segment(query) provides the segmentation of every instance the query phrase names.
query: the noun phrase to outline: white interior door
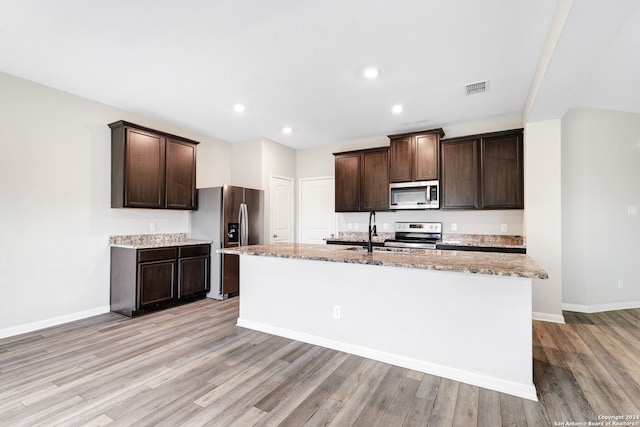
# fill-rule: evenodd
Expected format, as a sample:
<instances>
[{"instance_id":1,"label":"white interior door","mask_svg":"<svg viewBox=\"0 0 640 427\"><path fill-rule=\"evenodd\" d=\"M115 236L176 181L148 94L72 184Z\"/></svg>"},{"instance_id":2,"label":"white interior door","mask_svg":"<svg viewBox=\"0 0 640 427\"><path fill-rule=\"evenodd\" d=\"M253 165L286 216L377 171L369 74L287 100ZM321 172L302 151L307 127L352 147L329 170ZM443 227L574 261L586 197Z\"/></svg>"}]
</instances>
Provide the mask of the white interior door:
<instances>
[{"instance_id":1,"label":"white interior door","mask_svg":"<svg viewBox=\"0 0 640 427\"><path fill-rule=\"evenodd\" d=\"M292 178L276 176L270 176L270 243L283 242L293 242L294 228L294 182Z\"/></svg>"},{"instance_id":2,"label":"white interior door","mask_svg":"<svg viewBox=\"0 0 640 427\"><path fill-rule=\"evenodd\" d=\"M299 196L300 204L300 237L299 241L302 243L324 243L324 239L334 237L336 232L335 194L335 180L332 176L319 178L301 179Z\"/></svg>"}]
</instances>

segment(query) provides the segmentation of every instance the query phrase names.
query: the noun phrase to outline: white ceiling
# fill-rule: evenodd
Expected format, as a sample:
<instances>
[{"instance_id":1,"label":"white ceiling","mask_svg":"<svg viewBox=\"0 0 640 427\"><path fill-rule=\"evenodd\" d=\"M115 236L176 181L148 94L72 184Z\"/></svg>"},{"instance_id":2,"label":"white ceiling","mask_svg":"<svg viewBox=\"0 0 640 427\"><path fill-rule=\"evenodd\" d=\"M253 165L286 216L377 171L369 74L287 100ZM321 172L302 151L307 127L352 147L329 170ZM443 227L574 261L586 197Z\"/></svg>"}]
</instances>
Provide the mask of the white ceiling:
<instances>
[{"instance_id":1,"label":"white ceiling","mask_svg":"<svg viewBox=\"0 0 640 427\"><path fill-rule=\"evenodd\" d=\"M556 0L397 0L269 0L109 0L0 0L0 71L37 82L231 142L263 137L297 148L335 143L343 140L455 125L461 123L522 115L556 8ZM639 83L640 3L636 0L576 0L550 61L528 119L559 118L568 107L586 105L640 112ZM464 84L490 79L490 92L471 96L464 95ZM363 78L360 71L371 64L380 68L380 77L373 82ZM389 111L394 104L403 104L404 112L396 115ZM239 115L232 108L235 103L246 104L246 111ZM293 134L283 135L282 126L293 127Z\"/></svg>"}]
</instances>

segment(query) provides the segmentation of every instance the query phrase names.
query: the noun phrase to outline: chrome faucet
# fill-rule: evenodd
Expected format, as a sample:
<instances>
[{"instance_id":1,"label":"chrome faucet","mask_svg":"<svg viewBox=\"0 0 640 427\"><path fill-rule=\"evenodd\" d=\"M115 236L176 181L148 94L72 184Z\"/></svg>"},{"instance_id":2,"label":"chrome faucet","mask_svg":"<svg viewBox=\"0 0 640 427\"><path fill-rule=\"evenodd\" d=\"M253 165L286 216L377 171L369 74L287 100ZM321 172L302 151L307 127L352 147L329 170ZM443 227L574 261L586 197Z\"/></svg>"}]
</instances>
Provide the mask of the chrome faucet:
<instances>
[{"instance_id":1,"label":"chrome faucet","mask_svg":"<svg viewBox=\"0 0 640 427\"><path fill-rule=\"evenodd\" d=\"M375 211L371 211L369 216L368 237L368 245L367 250L370 254L373 250L372 243L372 236L377 236L377 231L375 221ZM372 217L373 219L373 227L372 224Z\"/></svg>"}]
</instances>

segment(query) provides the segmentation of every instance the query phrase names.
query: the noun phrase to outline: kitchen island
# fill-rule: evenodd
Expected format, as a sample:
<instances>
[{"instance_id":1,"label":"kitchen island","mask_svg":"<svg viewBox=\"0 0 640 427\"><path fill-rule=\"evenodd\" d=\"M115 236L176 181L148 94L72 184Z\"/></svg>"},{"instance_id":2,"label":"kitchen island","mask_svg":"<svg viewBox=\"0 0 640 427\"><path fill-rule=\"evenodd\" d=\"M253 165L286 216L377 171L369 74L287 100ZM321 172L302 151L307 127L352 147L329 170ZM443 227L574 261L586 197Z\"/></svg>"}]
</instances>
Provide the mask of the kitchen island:
<instances>
[{"instance_id":1,"label":"kitchen island","mask_svg":"<svg viewBox=\"0 0 640 427\"><path fill-rule=\"evenodd\" d=\"M240 270L241 288L239 326L261 331L339 350L404 367L530 399L537 400L532 371L532 278L545 279L548 275L527 255L515 254L428 250L400 252L380 250L369 254L356 247L333 245L285 244L225 248L221 252L241 255Z\"/></svg>"}]
</instances>

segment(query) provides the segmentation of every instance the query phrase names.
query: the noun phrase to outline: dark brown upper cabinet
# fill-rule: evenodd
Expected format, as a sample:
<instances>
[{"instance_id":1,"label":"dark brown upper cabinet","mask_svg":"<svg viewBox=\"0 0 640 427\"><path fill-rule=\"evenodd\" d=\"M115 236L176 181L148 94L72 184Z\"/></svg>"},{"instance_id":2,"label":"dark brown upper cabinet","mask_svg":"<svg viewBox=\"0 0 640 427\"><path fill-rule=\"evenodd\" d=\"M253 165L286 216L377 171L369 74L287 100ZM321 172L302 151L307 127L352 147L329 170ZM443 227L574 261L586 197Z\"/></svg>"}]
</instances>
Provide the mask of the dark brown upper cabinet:
<instances>
[{"instance_id":1,"label":"dark brown upper cabinet","mask_svg":"<svg viewBox=\"0 0 640 427\"><path fill-rule=\"evenodd\" d=\"M440 161L440 138L444 137L444 132L442 128L435 129L405 134L393 135L389 135L390 141L390 182L406 182L436 180L440 177L439 165Z\"/></svg>"},{"instance_id":2,"label":"dark brown upper cabinet","mask_svg":"<svg viewBox=\"0 0 640 427\"><path fill-rule=\"evenodd\" d=\"M381 147L372 149L335 153L335 212L376 211L389 210L389 147Z\"/></svg>"},{"instance_id":3,"label":"dark brown upper cabinet","mask_svg":"<svg viewBox=\"0 0 640 427\"><path fill-rule=\"evenodd\" d=\"M441 205L441 209L475 209L479 208L478 167L478 139L470 139L467 140L443 141L441 146L442 158Z\"/></svg>"},{"instance_id":4,"label":"dark brown upper cabinet","mask_svg":"<svg viewBox=\"0 0 640 427\"><path fill-rule=\"evenodd\" d=\"M520 131L512 134L501 134L482 138L480 142L480 151L481 167L480 171L481 187L481 209L524 209L523 170L523 135Z\"/></svg>"},{"instance_id":5,"label":"dark brown upper cabinet","mask_svg":"<svg viewBox=\"0 0 640 427\"><path fill-rule=\"evenodd\" d=\"M442 173L441 188L443 209L524 209L523 186L523 136L522 129L507 131L462 137L445 140L441 142L441 159Z\"/></svg>"},{"instance_id":6,"label":"dark brown upper cabinet","mask_svg":"<svg viewBox=\"0 0 640 427\"><path fill-rule=\"evenodd\" d=\"M179 209L188 210L196 209L196 150L197 142L123 121L108 124L112 131L112 151L111 206L117 208L125 207L134 208Z\"/></svg>"}]
</instances>

